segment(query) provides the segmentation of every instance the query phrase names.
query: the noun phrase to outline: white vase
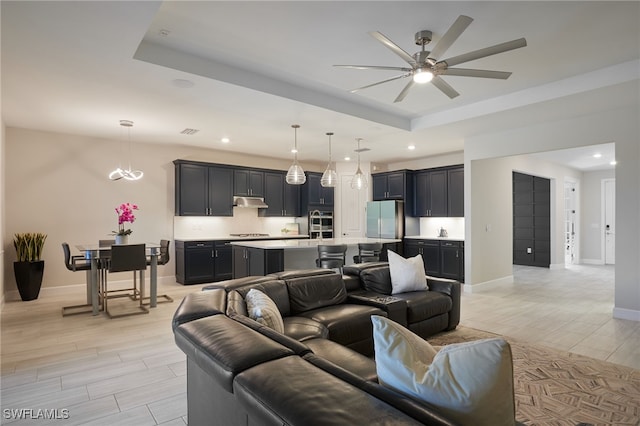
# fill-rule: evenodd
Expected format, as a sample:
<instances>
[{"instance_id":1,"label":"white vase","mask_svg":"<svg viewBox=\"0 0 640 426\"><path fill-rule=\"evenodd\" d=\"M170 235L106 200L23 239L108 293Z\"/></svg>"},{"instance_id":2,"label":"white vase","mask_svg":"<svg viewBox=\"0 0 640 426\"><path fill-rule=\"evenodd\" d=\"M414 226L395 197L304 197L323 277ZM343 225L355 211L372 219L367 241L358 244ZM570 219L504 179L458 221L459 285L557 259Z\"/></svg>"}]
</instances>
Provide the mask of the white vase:
<instances>
[{"instance_id":1,"label":"white vase","mask_svg":"<svg viewBox=\"0 0 640 426\"><path fill-rule=\"evenodd\" d=\"M128 239L129 235L116 235L115 238L115 244L118 245L123 245L128 244Z\"/></svg>"}]
</instances>

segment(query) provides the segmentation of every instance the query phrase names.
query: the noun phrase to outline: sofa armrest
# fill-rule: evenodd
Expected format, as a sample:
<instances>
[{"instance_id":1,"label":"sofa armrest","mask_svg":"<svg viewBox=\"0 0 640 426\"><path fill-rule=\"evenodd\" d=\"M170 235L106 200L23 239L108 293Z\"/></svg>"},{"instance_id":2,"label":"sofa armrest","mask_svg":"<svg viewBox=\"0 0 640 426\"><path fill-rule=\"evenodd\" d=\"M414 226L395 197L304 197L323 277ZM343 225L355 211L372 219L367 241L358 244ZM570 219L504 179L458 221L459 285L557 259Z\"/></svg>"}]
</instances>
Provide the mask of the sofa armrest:
<instances>
[{"instance_id":1,"label":"sofa armrest","mask_svg":"<svg viewBox=\"0 0 640 426\"><path fill-rule=\"evenodd\" d=\"M187 322L210 316L217 315L225 312L227 296L225 291L221 289L212 290L188 294L182 301L174 314L172 322L172 329L175 330L177 326Z\"/></svg>"},{"instance_id":2,"label":"sofa armrest","mask_svg":"<svg viewBox=\"0 0 640 426\"><path fill-rule=\"evenodd\" d=\"M360 292L349 293L347 300L350 303L373 306L383 310L388 314L388 318L406 327L407 325L407 308L406 301L396 297L382 294L370 291L360 291Z\"/></svg>"},{"instance_id":3,"label":"sofa armrest","mask_svg":"<svg viewBox=\"0 0 640 426\"><path fill-rule=\"evenodd\" d=\"M449 313L449 321L447 330L454 330L460 321L461 289L461 285L459 281L449 279L427 276L427 283L429 290L439 292L448 295L452 300L452 307Z\"/></svg>"}]
</instances>

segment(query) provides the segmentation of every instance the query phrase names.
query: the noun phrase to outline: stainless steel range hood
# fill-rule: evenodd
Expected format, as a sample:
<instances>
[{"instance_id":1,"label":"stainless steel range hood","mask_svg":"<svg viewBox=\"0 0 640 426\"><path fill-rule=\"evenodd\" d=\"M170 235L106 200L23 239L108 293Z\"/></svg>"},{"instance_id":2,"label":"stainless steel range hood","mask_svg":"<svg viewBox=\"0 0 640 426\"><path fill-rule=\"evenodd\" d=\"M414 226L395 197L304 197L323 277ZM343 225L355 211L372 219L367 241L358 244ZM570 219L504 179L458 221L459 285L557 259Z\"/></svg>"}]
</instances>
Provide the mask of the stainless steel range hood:
<instances>
[{"instance_id":1,"label":"stainless steel range hood","mask_svg":"<svg viewBox=\"0 0 640 426\"><path fill-rule=\"evenodd\" d=\"M263 198L255 197L246 197L234 196L234 207L251 208L268 208L268 205L265 203Z\"/></svg>"}]
</instances>

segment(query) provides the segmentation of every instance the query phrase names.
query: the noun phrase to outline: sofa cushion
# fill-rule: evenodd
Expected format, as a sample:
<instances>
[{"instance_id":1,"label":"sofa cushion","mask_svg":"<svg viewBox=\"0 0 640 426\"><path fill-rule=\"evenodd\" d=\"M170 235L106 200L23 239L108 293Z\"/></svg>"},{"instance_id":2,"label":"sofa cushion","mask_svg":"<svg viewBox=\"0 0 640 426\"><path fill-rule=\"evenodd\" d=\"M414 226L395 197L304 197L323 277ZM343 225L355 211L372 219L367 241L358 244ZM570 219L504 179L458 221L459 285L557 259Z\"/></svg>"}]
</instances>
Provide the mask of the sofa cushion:
<instances>
[{"instance_id":1,"label":"sofa cushion","mask_svg":"<svg viewBox=\"0 0 640 426\"><path fill-rule=\"evenodd\" d=\"M377 381L376 365L373 359L367 357L357 352L335 342L327 339L321 339L317 338L306 341L305 343L314 354L368 381Z\"/></svg>"},{"instance_id":2,"label":"sofa cushion","mask_svg":"<svg viewBox=\"0 0 640 426\"><path fill-rule=\"evenodd\" d=\"M382 265L384 266L373 267L365 269L360 272L360 277L363 285L366 290L387 295L391 295L392 289L390 271L388 265Z\"/></svg>"},{"instance_id":3,"label":"sofa cushion","mask_svg":"<svg viewBox=\"0 0 640 426\"><path fill-rule=\"evenodd\" d=\"M377 371L380 383L435 407L448 417L462 424L497 426L515 425L515 411L512 358L509 344L502 338L487 339L445 346L438 352L427 342L414 335L399 325L383 317L373 317L375 354Z\"/></svg>"},{"instance_id":4,"label":"sofa cushion","mask_svg":"<svg viewBox=\"0 0 640 426\"><path fill-rule=\"evenodd\" d=\"M427 285L423 259L421 253L411 258L405 258L397 254L391 250L388 250L388 256L392 290L391 293L393 295L413 291L427 290Z\"/></svg>"},{"instance_id":5,"label":"sofa cushion","mask_svg":"<svg viewBox=\"0 0 640 426\"><path fill-rule=\"evenodd\" d=\"M328 274L326 275L319 275L289 279L285 281L288 291L291 314L296 315L300 313L328 306L341 304L345 302L347 298L346 290L340 274Z\"/></svg>"},{"instance_id":6,"label":"sofa cushion","mask_svg":"<svg viewBox=\"0 0 640 426\"><path fill-rule=\"evenodd\" d=\"M319 338L328 338L329 334L329 331L326 326L312 319L299 316L291 316L283 318L284 326L284 334L299 341L304 342L310 339Z\"/></svg>"},{"instance_id":7,"label":"sofa cushion","mask_svg":"<svg viewBox=\"0 0 640 426\"><path fill-rule=\"evenodd\" d=\"M284 325L282 317L275 303L264 293L256 289L251 289L246 295L245 299L247 306L247 310L249 317L262 324L275 330L280 333L284 333Z\"/></svg>"},{"instance_id":8,"label":"sofa cushion","mask_svg":"<svg viewBox=\"0 0 640 426\"><path fill-rule=\"evenodd\" d=\"M313 269L306 269L292 270L277 272L268 275L277 279L282 280L286 280L294 278L307 277L311 276L322 275L335 274L336 272L330 269L318 268Z\"/></svg>"},{"instance_id":9,"label":"sofa cushion","mask_svg":"<svg viewBox=\"0 0 640 426\"><path fill-rule=\"evenodd\" d=\"M236 291L244 298L246 298L246 294L252 289L258 289L272 299L283 317L290 315L290 307L288 290L284 281L271 279L271 280L250 284L237 289Z\"/></svg>"},{"instance_id":10,"label":"sofa cushion","mask_svg":"<svg viewBox=\"0 0 640 426\"><path fill-rule=\"evenodd\" d=\"M414 292L410 292L394 295L394 297L405 301L407 309L407 320L408 324L416 323L435 316L449 312L452 307L452 302L451 298L439 292L425 291L418 291Z\"/></svg>"},{"instance_id":11,"label":"sofa cushion","mask_svg":"<svg viewBox=\"0 0 640 426\"><path fill-rule=\"evenodd\" d=\"M372 334L371 315L378 315L386 316L385 312L378 308L365 305L343 304L324 307L302 313L298 315L312 319L326 326L329 331L329 339L346 346L363 341L368 340L372 342Z\"/></svg>"}]
</instances>

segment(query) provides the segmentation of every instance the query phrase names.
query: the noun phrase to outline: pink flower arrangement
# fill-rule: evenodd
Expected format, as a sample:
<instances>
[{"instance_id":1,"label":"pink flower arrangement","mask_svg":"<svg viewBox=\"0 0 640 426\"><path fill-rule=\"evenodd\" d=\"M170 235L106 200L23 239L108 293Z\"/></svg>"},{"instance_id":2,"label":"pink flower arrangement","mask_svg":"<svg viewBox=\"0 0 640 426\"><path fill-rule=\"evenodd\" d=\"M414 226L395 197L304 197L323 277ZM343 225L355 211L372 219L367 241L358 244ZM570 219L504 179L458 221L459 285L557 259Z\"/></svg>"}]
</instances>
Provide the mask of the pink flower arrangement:
<instances>
[{"instance_id":1,"label":"pink flower arrangement","mask_svg":"<svg viewBox=\"0 0 640 426\"><path fill-rule=\"evenodd\" d=\"M125 229L124 224L127 222L132 223L135 221L135 217L133 213L134 210L138 210L138 206L135 204L128 203L124 203L114 209L118 217L118 231L113 231L113 235L128 235L132 233L132 229Z\"/></svg>"}]
</instances>

